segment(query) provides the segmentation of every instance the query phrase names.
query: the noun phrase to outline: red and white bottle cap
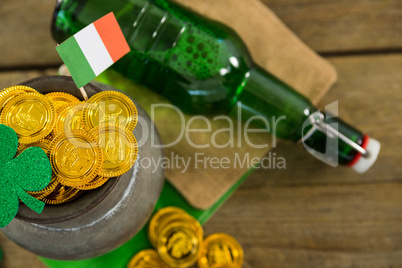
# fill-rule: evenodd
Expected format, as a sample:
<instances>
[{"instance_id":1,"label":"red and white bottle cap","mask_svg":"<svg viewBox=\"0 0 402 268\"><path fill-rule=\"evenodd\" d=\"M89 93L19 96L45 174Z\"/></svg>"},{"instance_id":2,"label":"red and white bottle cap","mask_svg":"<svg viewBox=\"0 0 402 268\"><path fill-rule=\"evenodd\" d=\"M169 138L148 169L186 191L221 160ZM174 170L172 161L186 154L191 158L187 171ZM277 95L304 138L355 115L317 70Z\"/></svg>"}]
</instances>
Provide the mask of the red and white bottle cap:
<instances>
[{"instance_id":1,"label":"red and white bottle cap","mask_svg":"<svg viewBox=\"0 0 402 268\"><path fill-rule=\"evenodd\" d=\"M378 156L381 146L380 142L377 140L370 137L366 135L363 140L361 147L365 149L367 153L368 154L363 156L360 152L357 154L354 159L350 162L349 167L351 167L358 173L363 173L367 171L375 162Z\"/></svg>"}]
</instances>

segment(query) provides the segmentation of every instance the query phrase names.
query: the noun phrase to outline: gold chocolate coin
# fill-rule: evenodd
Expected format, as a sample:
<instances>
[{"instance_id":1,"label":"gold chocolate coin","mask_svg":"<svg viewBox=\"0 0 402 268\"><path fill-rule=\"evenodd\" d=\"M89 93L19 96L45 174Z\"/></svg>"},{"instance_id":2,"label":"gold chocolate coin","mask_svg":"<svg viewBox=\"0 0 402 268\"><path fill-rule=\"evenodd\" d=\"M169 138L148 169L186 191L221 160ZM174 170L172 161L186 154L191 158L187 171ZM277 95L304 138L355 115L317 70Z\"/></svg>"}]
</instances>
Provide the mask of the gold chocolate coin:
<instances>
[{"instance_id":1,"label":"gold chocolate coin","mask_svg":"<svg viewBox=\"0 0 402 268\"><path fill-rule=\"evenodd\" d=\"M114 177L119 176L125 173L133 166L138 155L138 146L135 138L132 132L126 130L114 125L103 125L92 130L91 133L102 149L103 153L103 160L102 169L99 175L106 177Z\"/></svg>"},{"instance_id":2,"label":"gold chocolate coin","mask_svg":"<svg viewBox=\"0 0 402 268\"><path fill-rule=\"evenodd\" d=\"M175 222L183 222L191 226L195 229L197 229L197 232L203 237L203 230L201 226L197 220L188 214L183 210L179 208L175 207L165 207L167 208L160 209L153 217L150 222L148 230L148 236L151 243L157 249L157 243L159 236L161 232L166 226Z\"/></svg>"},{"instance_id":3,"label":"gold chocolate coin","mask_svg":"<svg viewBox=\"0 0 402 268\"><path fill-rule=\"evenodd\" d=\"M16 85L18 86L14 86L6 88L1 91L0 92L0 111L3 109L8 102L10 100L17 95L32 92L38 92L34 89L26 86L20 85Z\"/></svg>"},{"instance_id":4,"label":"gold chocolate coin","mask_svg":"<svg viewBox=\"0 0 402 268\"><path fill-rule=\"evenodd\" d=\"M91 190L99 187L106 183L109 179L108 177L104 177L97 175L93 180L88 183L84 185L78 186L73 187L80 190Z\"/></svg>"},{"instance_id":5,"label":"gold chocolate coin","mask_svg":"<svg viewBox=\"0 0 402 268\"><path fill-rule=\"evenodd\" d=\"M175 222L165 227L162 231L158 239L158 251L161 257L169 266L178 267L188 267L196 263L198 258L199 252L202 246L203 238L199 233L197 229L183 222Z\"/></svg>"},{"instance_id":6,"label":"gold chocolate coin","mask_svg":"<svg viewBox=\"0 0 402 268\"><path fill-rule=\"evenodd\" d=\"M149 249L141 251L134 256L130 261L127 267L128 268L168 268L168 267L163 261L160 257L157 251Z\"/></svg>"},{"instance_id":7,"label":"gold chocolate coin","mask_svg":"<svg viewBox=\"0 0 402 268\"><path fill-rule=\"evenodd\" d=\"M23 152L25 150L31 147L37 147L41 148L46 154L48 152L49 146L51 141L46 139L41 139L43 140L34 143L28 144L21 144L18 148L16 155L17 156Z\"/></svg>"},{"instance_id":8,"label":"gold chocolate coin","mask_svg":"<svg viewBox=\"0 0 402 268\"><path fill-rule=\"evenodd\" d=\"M83 116L84 124L89 128L87 129L92 129L102 124L118 125L125 129L129 131L133 131L137 123L138 119L137 109L131 99L125 95L116 91L104 91L93 96L88 100L86 108L84 110Z\"/></svg>"},{"instance_id":9,"label":"gold chocolate coin","mask_svg":"<svg viewBox=\"0 0 402 268\"><path fill-rule=\"evenodd\" d=\"M75 130L80 130L84 129L84 127L82 119L82 114L85 104L86 103L80 102L76 102L68 105L60 109L55 113L58 115L56 123L54 129L55 134L59 134L65 132Z\"/></svg>"},{"instance_id":10,"label":"gold chocolate coin","mask_svg":"<svg viewBox=\"0 0 402 268\"><path fill-rule=\"evenodd\" d=\"M49 185L42 190L38 191L27 191L27 193L33 196L38 199L41 198L45 197L54 191L57 185L59 184L56 178L56 176L52 175L51 182L48 184Z\"/></svg>"},{"instance_id":11,"label":"gold chocolate coin","mask_svg":"<svg viewBox=\"0 0 402 268\"><path fill-rule=\"evenodd\" d=\"M162 228L161 227L166 219L168 217L175 214L186 215L187 215L185 211L177 207L164 207L166 208L159 209L152 218L149 225L148 232L148 236L151 243L156 249L157 245L157 240L160 232Z\"/></svg>"},{"instance_id":12,"label":"gold chocolate coin","mask_svg":"<svg viewBox=\"0 0 402 268\"><path fill-rule=\"evenodd\" d=\"M201 249L200 256L198 260L198 264L199 268L209 268L214 267L218 268L222 267L236 267L241 268L243 263L244 253L242 248L240 244L232 237L226 234L221 233L217 233L209 236L204 240L203 248Z\"/></svg>"},{"instance_id":13,"label":"gold chocolate coin","mask_svg":"<svg viewBox=\"0 0 402 268\"><path fill-rule=\"evenodd\" d=\"M63 107L67 106L72 103L79 102L79 99L72 95L64 92L54 92L46 94L47 97L50 98L54 105L56 111Z\"/></svg>"},{"instance_id":14,"label":"gold chocolate coin","mask_svg":"<svg viewBox=\"0 0 402 268\"><path fill-rule=\"evenodd\" d=\"M163 220L158 228L157 227L156 233L157 241L161 235L162 231L168 226L173 224L178 223L182 224L193 230L195 230L197 234L200 238L204 236L203 229L200 223L194 218L191 215L187 214L174 214L167 217Z\"/></svg>"},{"instance_id":15,"label":"gold chocolate coin","mask_svg":"<svg viewBox=\"0 0 402 268\"><path fill-rule=\"evenodd\" d=\"M93 136L86 132L81 130L75 130L57 135L51 143L48 152L49 158L52 165L53 171L57 176L59 182L64 185L74 187L84 185L94 179L99 173L102 167L103 156L102 155L102 150L96 142Z\"/></svg>"},{"instance_id":16,"label":"gold chocolate coin","mask_svg":"<svg viewBox=\"0 0 402 268\"><path fill-rule=\"evenodd\" d=\"M24 144L30 144L39 141L48 135L52 130L55 123L55 112L53 104L47 97L38 93L26 93L24 94L20 94L9 101L2 111L0 119L0 123L8 126L14 129L17 134L19 139L19 143Z\"/></svg>"},{"instance_id":17,"label":"gold chocolate coin","mask_svg":"<svg viewBox=\"0 0 402 268\"><path fill-rule=\"evenodd\" d=\"M81 193L81 191L77 189L71 187L65 186L61 184L57 184L53 191L51 193L44 197L39 197L38 199L48 204L54 205L59 204L65 203L74 199Z\"/></svg>"},{"instance_id":18,"label":"gold chocolate coin","mask_svg":"<svg viewBox=\"0 0 402 268\"><path fill-rule=\"evenodd\" d=\"M44 139L51 141L55 138L56 135L53 129Z\"/></svg>"}]
</instances>

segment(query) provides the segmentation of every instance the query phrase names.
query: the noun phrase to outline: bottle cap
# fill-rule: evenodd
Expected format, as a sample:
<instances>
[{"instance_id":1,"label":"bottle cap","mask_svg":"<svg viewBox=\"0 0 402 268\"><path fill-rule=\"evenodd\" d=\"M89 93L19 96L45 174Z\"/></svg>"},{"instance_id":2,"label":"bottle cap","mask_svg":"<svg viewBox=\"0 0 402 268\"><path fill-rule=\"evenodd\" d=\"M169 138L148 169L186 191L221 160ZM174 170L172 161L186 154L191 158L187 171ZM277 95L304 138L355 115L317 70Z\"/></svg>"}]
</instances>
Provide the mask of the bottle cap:
<instances>
[{"instance_id":1,"label":"bottle cap","mask_svg":"<svg viewBox=\"0 0 402 268\"><path fill-rule=\"evenodd\" d=\"M361 147L365 149L367 153L364 157L361 153L358 153L348 166L352 167L357 173L363 173L367 171L375 162L378 156L381 146L380 142L378 140L368 137L370 136L365 136L362 144Z\"/></svg>"},{"instance_id":2,"label":"bottle cap","mask_svg":"<svg viewBox=\"0 0 402 268\"><path fill-rule=\"evenodd\" d=\"M361 173L365 172L373 165L377 158L381 147L380 142L366 135L363 136L361 144L353 140L330 125L324 122L324 115L318 111L312 114L309 119L313 126L307 133L307 134L303 136L302 141L304 142L317 130L323 133L328 136L337 138L345 143L353 149L357 153L354 157L347 165L353 168L356 172ZM322 154L316 154L319 159L323 159ZM312 153L315 151L313 149Z\"/></svg>"}]
</instances>

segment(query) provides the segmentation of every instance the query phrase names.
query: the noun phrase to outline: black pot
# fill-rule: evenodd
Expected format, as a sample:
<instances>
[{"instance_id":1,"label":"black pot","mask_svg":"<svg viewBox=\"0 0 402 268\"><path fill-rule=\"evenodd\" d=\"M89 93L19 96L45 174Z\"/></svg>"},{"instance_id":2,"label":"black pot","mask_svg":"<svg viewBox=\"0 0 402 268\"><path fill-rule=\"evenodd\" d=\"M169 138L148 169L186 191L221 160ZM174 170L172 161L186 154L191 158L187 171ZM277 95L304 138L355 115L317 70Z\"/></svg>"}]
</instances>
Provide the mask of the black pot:
<instances>
[{"instance_id":1,"label":"black pot","mask_svg":"<svg viewBox=\"0 0 402 268\"><path fill-rule=\"evenodd\" d=\"M21 204L16 218L7 226L1 230L10 239L22 247L38 255L52 259L69 260L75 260L91 258L102 255L120 246L129 240L144 226L151 215L158 199L164 183L164 173L161 167L153 167L143 168L140 164L142 158L159 159L162 155L161 148L151 148L151 135L155 135L154 140L160 144L160 140L154 125L144 110L133 100L137 107L139 122L133 132L139 144L139 151L137 160L133 167L126 173L119 177L110 179L106 184L94 190L89 191L72 202L56 206L46 205L41 215L32 211L23 204ZM52 92L65 92L73 95L83 101L83 97L71 78L66 76L48 76L36 78L20 84L29 86L44 94ZM98 83L90 83L84 87L88 97L104 90L117 90L106 85Z\"/></svg>"}]
</instances>

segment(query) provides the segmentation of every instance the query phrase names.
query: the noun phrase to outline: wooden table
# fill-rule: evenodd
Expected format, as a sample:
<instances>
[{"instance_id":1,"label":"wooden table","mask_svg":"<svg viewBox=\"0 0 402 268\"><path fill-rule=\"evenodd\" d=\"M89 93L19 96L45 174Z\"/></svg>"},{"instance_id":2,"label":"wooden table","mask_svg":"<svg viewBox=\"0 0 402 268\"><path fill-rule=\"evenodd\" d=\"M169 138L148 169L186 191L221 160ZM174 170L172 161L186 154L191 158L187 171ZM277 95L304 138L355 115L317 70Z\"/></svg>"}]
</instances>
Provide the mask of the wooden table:
<instances>
[{"instance_id":1,"label":"wooden table","mask_svg":"<svg viewBox=\"0 0 402 268\"><path fill-rule=\"evenodd\" d=\"M402 168L400 164L402 153L402 90L402 10L402 2L398 0L340 0L336 1L314 0L262 0L304 41L335 65L339 75L339 81L321 102L320 108L334 101L339 101L340 116L382 142L382 150L378 161L370 171L361 176L346 168L334 169L308 156L302 147L284 141L273 151L287 161L287 170L257 170L205 226L205 233L225 232L235 236L243 245L245 252L245 267L298 267L302 268L317 267L376 267L402 267ZM56 73L56 69L61 63L49 34L49 24L55 0L3 0L0 6L0 89L36 76ZM0 247L5 255L0 267L43 267L42 263L33 255L15 245L0 234Z\"/></svg>"}]
</instances>

